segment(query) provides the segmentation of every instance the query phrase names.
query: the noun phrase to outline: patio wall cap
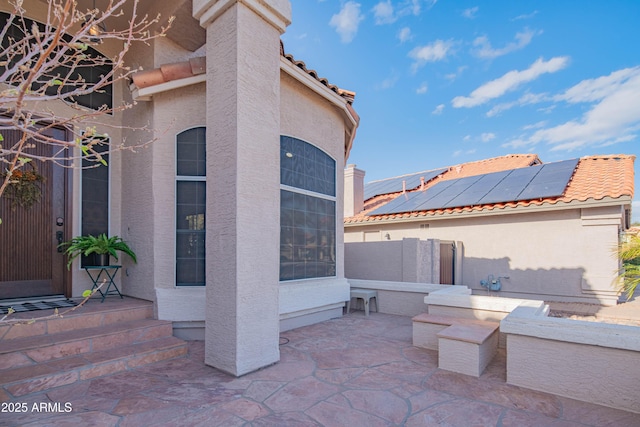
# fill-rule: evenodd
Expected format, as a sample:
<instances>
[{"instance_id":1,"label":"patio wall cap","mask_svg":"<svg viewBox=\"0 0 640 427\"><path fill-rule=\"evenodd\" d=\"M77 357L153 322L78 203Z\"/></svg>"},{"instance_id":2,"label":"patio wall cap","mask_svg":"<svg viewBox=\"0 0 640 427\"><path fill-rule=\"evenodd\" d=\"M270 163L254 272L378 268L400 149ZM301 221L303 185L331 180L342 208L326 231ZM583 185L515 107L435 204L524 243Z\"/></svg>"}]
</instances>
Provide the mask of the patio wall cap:
<instances>
[{"instance_id":1,"label":"patio wall cap","mask_svg":"<svg viewBox=\"0 0 640 427\"><path fill-rule=\"evenodd\" d=\"M537 313L529 307L518 307L500 322L500 332L508 334L525 336L564 342L599 346L603 347L636 351L640 351L640 327L562 318L549 317Z\"/></svg>"},{"instance_id":2,"label":"patio wall cap","mask_svg":"<svg viewBox=\"0 0 640 427\"><path fill-rule=\"evenodd\" d=\"M519 306L524 306L531 307L537 310L544 310L545 305L544 301L498 297L478 295L460 295L436 292L429 295L424 298L425 304L430 305L447 306L487 311L506 312L511 312Z\"/></svg>"},{"instance_id":3,"label":"patio wall cap","mask_svg":"<svg viewBox=\"0 0 640 427\"><path fill-rule=\"evenodd\" d=\"M383 281L359 279L348 279L351 288L359 288L390 291L423 293L429 293L440 291L444 288L451 287L450 285L429 284L423 283L389 281Z\"/></svg>"}]
</instances>

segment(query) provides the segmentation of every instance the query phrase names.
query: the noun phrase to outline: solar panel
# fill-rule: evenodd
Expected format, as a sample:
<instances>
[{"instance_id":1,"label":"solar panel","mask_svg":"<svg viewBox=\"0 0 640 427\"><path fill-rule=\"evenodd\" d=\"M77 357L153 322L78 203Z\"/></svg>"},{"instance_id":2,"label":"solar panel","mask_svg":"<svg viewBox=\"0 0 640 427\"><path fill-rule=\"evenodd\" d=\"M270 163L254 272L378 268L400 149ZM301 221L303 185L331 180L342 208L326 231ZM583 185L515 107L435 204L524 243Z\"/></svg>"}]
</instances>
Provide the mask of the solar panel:
<instances>
[{"instance_id":1,"label":"solar panel","mask_svg":"<svg viewBox=\"0 0 640 427\"><path fill-rule=\"evenodd\" d=\"M534 178L518 197L519 200L541 199L541 198L561 196L564 192L568 183L571 178L578 163L579 159L570 160L545 164L540 172Z\"/></svg>"},{"instance_id":2,"label":"solar panel","mask_svg":"<svg viewBox=\"0 0 640 427\"><path fill-rule=\"evenodd\" d=\"M435 185L432 189L439 192L436 196L432 197L425 203L418 207L419 210L427 210L443 208L449 206L451 201L462 194L471 186L482 177L480 176L472 176L439 183ZM446 183L451 183L446 188L442 185Z\"/></svg>"},{"instance_id":3,"label":"solar panel","mask_svg":"<svg viewBox=\"0 0 640 427\"><path fill-rule=\"evenodd\" d=\"M501 181L488 193L479 201L479 204L488 204L512 201L515 201L529 183L540 171L542 167L541 165L537 165L528 167L511 170L509 174Z\"/></svg>"},{"instance_id":4,"label":"solar panel","mask_svg":"<svg viewBox=\"0 0 640 427\"><path fill-rule=\"evenodd\" d=\"M395 177L377 181L375 181L365 184L364 193L364 199L366 200L378 195L403 191L403 180L407 190L414 189L420 185L421 181L420 177L424 177L425 182L428 182L447 170L446 168L427 171L425 171L399 177Z\"/></svg>"},{"instance_id":5,"label":"solar panel","mask_svg":"<svg viewBox=\"0 0 640 427\"><path fill-rule=\"evenodd\" d=\"M405 210L399 208L408 201L417 197L423 193L413 193L409 193L401 194L391 201L383 205L369 214L370 215L380 215L392 213L405 212Z\"/></svg>"},{"instance_id":6,"label":"solar panel","mask_svg":"<svg viewBox=\"0 0 640 427\"><path fill-rule=\"evenodd\" d=\"M508 176L511 171L502 171L483 175L461 194L456 197L449 202L446 207L471 206L480 204L480 201L499 183L507 176Z\"/></svg>"}]
</instances>

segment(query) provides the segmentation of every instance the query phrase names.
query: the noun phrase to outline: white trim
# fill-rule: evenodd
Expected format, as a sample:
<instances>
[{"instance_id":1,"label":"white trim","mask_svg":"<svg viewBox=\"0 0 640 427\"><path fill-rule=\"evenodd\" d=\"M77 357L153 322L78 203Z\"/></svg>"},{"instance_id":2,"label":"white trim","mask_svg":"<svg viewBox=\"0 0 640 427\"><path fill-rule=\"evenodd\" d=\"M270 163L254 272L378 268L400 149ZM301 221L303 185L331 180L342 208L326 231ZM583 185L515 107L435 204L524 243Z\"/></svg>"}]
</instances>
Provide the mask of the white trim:
<instances>
[{"instance_id":1,"label":"white trim","mask_svg":"<svg viewBox=\"0 0 640 427\"><path fill-rule=\"evenodd\" d=\"M317 94L321 96L334 105L344 111L350 122L353 127L357 127L357 121L355 117L354 118L346 107L347 101L342 97L327 87L303 70L296 66L290 61L280 55L280 69L287 74Z\"/></svg>"},{"instance_id":2,"label":"white trim","mask_svg":"<svg viewBox=\"0 0 640 427\"><path fill-rule=\"evenodd\" d=\"M199 83L206 82L206 73L195 75L196 76L189 77L155 85L145 88L138 88L132 85L132 96L134 101L151 101L154 95L160 93L192 85Z\"/></svg>"},{"instance_id":3,"label":"white trim","mask_svg":"<svg viewBox=\"0 0 640 427\"><path fill-rule=\"evenodd\" d=\"M285 6L284 10L280 11L264 0L195 0L193 3L193 9L192 13L195 19L199 19L200 25L204 28L206 28L229 8L237 3L241 3L253 11L271 25L275 27L281 34L285 32L287 26L290 25L291 7L289 2L284 3L280 2L279 6Z\"/></svg>"}]
</instances>

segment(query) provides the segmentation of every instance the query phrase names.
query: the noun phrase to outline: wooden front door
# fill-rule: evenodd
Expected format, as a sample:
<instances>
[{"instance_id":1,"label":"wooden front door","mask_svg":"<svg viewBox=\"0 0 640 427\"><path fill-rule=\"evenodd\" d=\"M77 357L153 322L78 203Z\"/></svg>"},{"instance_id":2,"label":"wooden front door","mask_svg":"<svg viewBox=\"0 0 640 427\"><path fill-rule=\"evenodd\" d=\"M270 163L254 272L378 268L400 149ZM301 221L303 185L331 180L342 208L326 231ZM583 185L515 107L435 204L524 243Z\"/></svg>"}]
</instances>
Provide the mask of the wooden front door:
<instances>
[{"instance_id":1,"label":"wooden front door","mask_svg":"<svg viewBox=\"0 0 640 427\"><path fill-rule=\"evenodd\" d=\"M28 209L14 202L9 191L0 198L0 217L3 221L0 225L0 299L63 294L70 297L69 275L66 268L66 256L56 248L59 241L68 239L67 190L70 177L69 170L50 161L42 162L34 160L32 166L26 165L22 171L36 171L45 178L40 184L42 198ZM36 144L25 151L24 156L52 156L52 147L41 144ZM21 136L17 130L2 129L3 145L9 146ZM53 136L57 139L66 140L66 131L61 129L52 129L47 131L49 136Z\"/></svg>"}]
</instances>

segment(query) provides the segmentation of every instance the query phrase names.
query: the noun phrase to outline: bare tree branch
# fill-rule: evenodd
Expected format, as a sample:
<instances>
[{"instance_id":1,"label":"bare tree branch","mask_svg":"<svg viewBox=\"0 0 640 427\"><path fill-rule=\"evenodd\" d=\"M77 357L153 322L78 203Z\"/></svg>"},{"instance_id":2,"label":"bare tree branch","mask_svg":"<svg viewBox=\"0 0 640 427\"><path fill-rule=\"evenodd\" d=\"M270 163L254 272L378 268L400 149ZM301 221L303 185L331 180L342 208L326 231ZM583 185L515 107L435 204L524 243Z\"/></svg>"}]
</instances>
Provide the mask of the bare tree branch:
<instances>
[{"instance_id":1,"label":"bare tree branch","mask_svg":"<svg viewBox=\"0 0 640 427\"><path fill-rule=\"evenodd\" d=\"M110 0L104 9L79 10L75 0L48 0L46 22L38 22L29 18L21 0L14 0L11 4L14 8L0 32L0 195L10 183L12 174L33 160L52 162L67 167L78 167L80 159L92 161L97 165L104 162L103 157L112 152L124 150L136 151L154 141L151 135L133 143L105 141L105 132L96 130L112 128L152 133L147 126L125 127L100 118L132 108L135 102L96 106L92 109L83 106L78 102L85 97L106 94L121 81L125 83L135 71L125 64L125 57L134 43L148 43L155 38L164 36L172 21L168 20L167 26L161 26L160 17L138 16L139 0ZM109 41L116 41L123 46L110 58L97 52L91 45ZM122 28L106 29L105 22L112 17L125 18L125 5L130 5L131 12L126 15L126 25ZM70 140L55 138L48 130L61 127L69 130L73 136ZM19 130L21 135L16 142L9 144L2 139L3 130ZM51 146L50 155L34 155L31 149L39 145ZM101 74L90 79L84 77L91 70L101 70ZM71 114L60 114L61 102L70 107ZM98 34L92 34L92 28L97 25L104 30ZM98 144L109 146L99 152L93 149Z\"/></svg>"}]
</instances>

